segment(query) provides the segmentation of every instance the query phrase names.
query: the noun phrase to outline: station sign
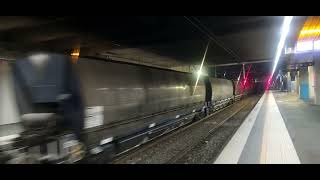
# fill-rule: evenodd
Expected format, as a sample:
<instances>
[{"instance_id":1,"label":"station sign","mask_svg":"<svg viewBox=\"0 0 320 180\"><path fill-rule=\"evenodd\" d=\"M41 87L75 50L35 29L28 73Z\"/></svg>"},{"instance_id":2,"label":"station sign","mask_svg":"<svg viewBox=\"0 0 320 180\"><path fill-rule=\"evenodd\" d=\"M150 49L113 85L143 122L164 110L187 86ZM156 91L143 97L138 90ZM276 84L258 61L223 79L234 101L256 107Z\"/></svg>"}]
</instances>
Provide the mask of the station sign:
<instances>
[{"instance_id":1,"label":"station sign","mask_svg":"<svg viewBox=\"0 0 320 180\"><path fill-rule=\"evenodd\" d=\"M288 67L289 70L296 69L300 69L298 68L312 66L314 65L314 62L305 62L303 63L297 63L289 64Z\"/></svg>"}]
</instances>

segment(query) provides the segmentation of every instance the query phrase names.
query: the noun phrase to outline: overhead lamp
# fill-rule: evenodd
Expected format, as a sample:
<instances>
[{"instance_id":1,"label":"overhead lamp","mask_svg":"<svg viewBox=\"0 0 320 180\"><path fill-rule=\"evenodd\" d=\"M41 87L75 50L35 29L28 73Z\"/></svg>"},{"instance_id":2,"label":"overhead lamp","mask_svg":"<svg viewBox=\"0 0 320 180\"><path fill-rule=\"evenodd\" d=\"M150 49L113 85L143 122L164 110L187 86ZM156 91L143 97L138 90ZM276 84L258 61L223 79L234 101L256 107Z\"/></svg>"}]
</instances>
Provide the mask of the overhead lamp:
<instances>
[{"instance_id":1,"label":"overhead lamp","mask_svg":"<svg viewBox=\"0 0 320 180\"><path fill-rule=\"evenodd\" d=\"M275 58L274 63L274 64L270 78L271 80L273 76L273 75L275 71L279 60L282 52L283 46L284 48L285 41L290 29L290 25L292 21L293 17L294 16L285 16L284 19L281 31L281 35L280 40L278 44Z\"/></svg>"}]
</instances>

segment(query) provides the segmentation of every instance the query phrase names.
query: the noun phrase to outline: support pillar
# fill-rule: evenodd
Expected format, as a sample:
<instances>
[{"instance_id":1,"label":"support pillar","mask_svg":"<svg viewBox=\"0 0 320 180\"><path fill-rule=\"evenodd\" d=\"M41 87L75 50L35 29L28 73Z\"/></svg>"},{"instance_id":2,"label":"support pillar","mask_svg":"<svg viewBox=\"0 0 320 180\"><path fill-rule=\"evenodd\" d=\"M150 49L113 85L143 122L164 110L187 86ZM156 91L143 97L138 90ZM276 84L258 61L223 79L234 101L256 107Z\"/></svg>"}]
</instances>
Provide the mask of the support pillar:
<instances>
[{"instance_id":1,"label":"support pillar","mask_svg":"<svg viewBox=\"0 0 320 180\"><path fill-rule=\"evenodd\" d=\"M292 83L291 78L291 74L289 70L287 73L287 92L291 93L292 91L292 86L290 85L292 85L291 81Z\"/></svg>"},{"instance_id":2,"label":"support pillar","mask_svg":"<svg viewBox=\"0 0 320 180\"><path fill-rule=\"evenodd\" d=\"M320 105L320 58L316 59L315 58L314 67L314 84L315 102L313 102L317 105Z\"/></svg>"},{"instance_id":3,"label":"support pillar","mask_svg":"<svg viewBox=\"0 0 320 180\"><path fill-rule=\"evenodd\" d=\"M309 83L308 68L306 67L303 67L299 68L299 91L300 99L304 100L305 101L309 101Z\"/></svg>"},{"instance_id":4,"label":"support pillar","mask_svg":"<svg viewBox=\"0 0 320 180\"><path fill-rule=\"evenodd\" d=\"M295 90L296 94L300 96L300 87L299 89L300 84L300 80L299 75L300 77L300 73L298 70L295 76Z\"/></svg>"},{"instance_id":5,"label":"support pillar","mask_svg":"<svg viewBox=\"0 0 320 180\"><path fill-rule=\"evenodd\" d=\"M308 74L309 90L309 102L312 104L316 103L315 102L315 89L314 74L314 66L308 66Z\"/></svg>"},{"instance_id":6,"label":"support pillar","mask_svg":"<svg viewBox=\"0 0 320 180\"><path fill-rule=\"evenodd\" d=\"M216 79L217 75L217 67L215 65L213 68L213 75Z\"/></svg>"}]
</instances>

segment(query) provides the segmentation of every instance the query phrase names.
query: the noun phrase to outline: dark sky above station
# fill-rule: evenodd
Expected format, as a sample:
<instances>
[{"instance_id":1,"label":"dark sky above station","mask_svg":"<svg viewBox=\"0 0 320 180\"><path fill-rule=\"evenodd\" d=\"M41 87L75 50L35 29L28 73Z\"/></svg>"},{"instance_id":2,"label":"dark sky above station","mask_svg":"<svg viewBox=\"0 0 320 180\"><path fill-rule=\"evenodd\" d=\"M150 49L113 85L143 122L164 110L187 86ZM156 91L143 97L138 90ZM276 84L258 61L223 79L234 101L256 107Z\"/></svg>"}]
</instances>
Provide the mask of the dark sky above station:
<instances>
[{"instance_id":1,"label":"dark sky above station","mask_svg":"<svg viewBox=\"0 0 320 180\"><path fill-rule=\"evenodd\" d=\"M24 53L32 51L45 50L60 52L67 52L75 48L81 48L81 56L97 56L101 57L105 54L114 55L120 57L141 59L152 64L161 64L166 66L189 65L195 65L200 64L207 43L210 39L210 44L206 60L205 65L222 64L238 62L272 59L275 54L276 48L280 35L280 30L283 18L282 16L0 16L0 47L1 57L8 57L14 58ZM299 17L293 24L294 28L291 34L291 40L295 38L295 32L303 18ZM264 65L256 65L256 67L266 71L270 70L268 63Z\"/></svg>"}]
</instances>

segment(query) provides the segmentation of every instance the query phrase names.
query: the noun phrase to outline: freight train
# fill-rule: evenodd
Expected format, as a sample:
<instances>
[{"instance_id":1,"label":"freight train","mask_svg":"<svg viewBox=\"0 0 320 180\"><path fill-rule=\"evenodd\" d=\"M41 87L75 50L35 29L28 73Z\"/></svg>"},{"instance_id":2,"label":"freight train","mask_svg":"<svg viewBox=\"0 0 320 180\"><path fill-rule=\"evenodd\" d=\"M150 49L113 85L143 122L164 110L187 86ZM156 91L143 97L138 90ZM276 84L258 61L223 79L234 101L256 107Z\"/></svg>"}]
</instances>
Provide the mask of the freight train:
<instances>
[{"instance_id":1,"label":"freight train","mask_svg":"<svg viewBox=\"0 0 320 180\"><path fill-rule=\"evenodd\" d=\"M200 76L197 82L197 76L193 74L133 64L89 58L80 58L76 64L72 64L68 56L49 53L36 53L16 60L12 63L1 63L0 70L2 77L0 81L0 87L9 82L7 78L11 77L14 94L11 101L16 103L9 109L16 108L10 115L0 116L0 129L7 129L7 134L3 134L0 140L0 161L8 163L104 163L108 162L120 154L180 127L194 122L209 115L216 110L223 108L239 100L249 92L240 90L237 82L205 76ZM1 123L5 121L6 117L16 117L14 123ZM11 124L20 127L20 131L10 132ZM1 112L9 113L3 105ZM11 71L4 72L10 65ZM7 73L6 77L2 73Z\"/></svg>"}]
</instances>

